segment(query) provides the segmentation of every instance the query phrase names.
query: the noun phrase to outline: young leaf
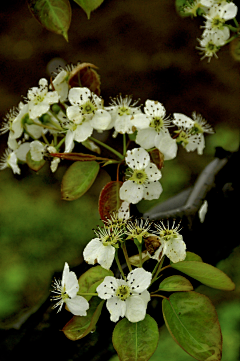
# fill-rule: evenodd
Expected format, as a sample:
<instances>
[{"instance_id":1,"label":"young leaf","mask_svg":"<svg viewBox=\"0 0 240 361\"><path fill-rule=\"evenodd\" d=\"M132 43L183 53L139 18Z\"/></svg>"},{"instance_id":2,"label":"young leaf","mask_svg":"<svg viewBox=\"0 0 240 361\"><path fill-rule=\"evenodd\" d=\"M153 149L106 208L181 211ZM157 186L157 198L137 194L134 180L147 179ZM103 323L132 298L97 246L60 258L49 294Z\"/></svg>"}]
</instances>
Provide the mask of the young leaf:
<instances>
[{"instance_id":1,"label":"young leaf","mask_svg":"<svg viewBox=\"0 0 240 361\"><path fill-rule=\"evenodd\" d=\"M68 42L68 37L67 33L70 25L71 19L71 8L70 4L68 0L28 0L28 5L31 12L35 18L39 21L42 26L51 31L57 34L63 35L63 36Z\"/></svg>"},{"instance_id":2,"label":"young leaf","mask_svg":"<svg viewBox=\"0 0 240 361\"><path fill-rule=\"evenodd\" d=\"M168 277L161 282L159 286L159 290L168 291L166 292L183 291L189 291L193 290L193 287L189 280L186 279L186 278L179 275L176 275Z\"/></svg>"},{"instance_id":3,"label":"young leaf","mask_svg":"<svg viewBox=\"0 0 240 361\"><path fill-rule=\"evenodd\" d=\"M76 199L82 196L91 186L95 180L99 171L99 165L96 161L82 162L77 161L70 166L64 175L62 181L61 187L62 199L71 201Z\"/></svg>"},{"instance_id":4,"label":"young leaf","mask_svg":"<svg viewBox=\"0 0 240 361\"><path fill-rule=\"evenodd\" d=\"M222 348L222 337L217 315L216 311L210 300L204 295L192 291L190 292L180 292L172 294L168 299L164 299L162 304L164 320L169 331L175 342L179 344L186 352L198 360L203 361L217 361L221 360Z\"/></svg>"},{"instance_id":5,"label":"young leaf","mask_svg":"<svg viewBox=\"0 0 240 361\"><path fill-rule=\"evenodd\" d=\"M29 150L26 156L26 162L30 169L33 169L31 170L37 171L41 169L44 165L46 161L43 159L40 161L36 161L32 160L30 151Z\"/></svg>"},{"instance_id":6,"label":"young leaf","mask_svg":"<svg viewBox=\"0 0 240 361\"><path fill-rule=\"evenodd\" d=\"M202 262L202 258L198 255L192 252L187 251L186 253L186 257L184 261L193 261Z\"/></svg>"},{"instance_id":7,"label":"young leaf","mask_svg":"<svg viewBox=\"0 0 240 361\"><path fill-rule=\"evenodd\" d=\"M211 265L202 262L190 261L183 261L170 265L174 268L182 272L208 286L214 288L224 290L230 291L235 289L235 285L229 277L225 273Z\"/></svg>"},{"instance_id":8,"label":"young leaf","mask_svg":"<svg viewBox=\"0 0 240 361\"><path fill-rule=\"evenodd\" d=\"M88 334L95 329L95 326L101 314L101 312L103 305L105 301L97 297L93 297L93 298L90 302L90 307L87 312L87 316L73 316L73 318L64 326L63 331L67 338L74 341L80 339L84 337Z\"/></svg>"},{"instance_id":9,"label":"young leaf","mask_svg":"<svg viewBox=\"0 0 240 361\"><path fill-rule=\"evenodd\" d=\"M102 284L102 282L106 276L114 276L111 270L107 270L103 268L100 266L96 266L91 268L83 274L81 276L79 279L79 289L78 293L92 293L96 292L96 289L101 282ZM84 296L88 301L90 300L92 296Z\"/></svg>"},{"instance_id":10,"label":"young leaf","mask_svg":"<svg viewBox=\"0 0 240 361\"><path fill-rule=\"evenodd\" d=\"M159 335L158 326L155 320L151 316L147 315L143 321L132 323L125 318L118 322L114 329L112 338L114 347L118 354L120 361L138 361L140 360L145 361L149 360L155 351L157 347Z\"/></svg>"},{"instance_id":11,"label":"young leaf","mask_svg":"<svg viewBox=\"0 0 240 361\"><path fill-rule=\"evenodd\" d=\"M88 19L90 19L90 15L92 11L93 11L97 8L102 4L103 0L73 0L86 12Z\"/></svg>"},{"instance_id":12,"label":"young leaf","mask_svg":"<svg viewBox=\"0 0 240 361\"><path fill-rule=\"evenodd\" d=\"M98 74L95 69L99 69L94 64L88 63L80 63L75 67L73 68L70 74L69 79L69 85L71 88L74 87L85 87L89 88L92 92L99 96L100 96L100 78Z\"/></svg>"},{"instance_id":13,"label":"young leaf","mask_svg":"<svg viewBox=\"0 0 240 361\"><path fill-rule=\"evenodd\" d=\"M117 211L121 205L122 200L121 202L119 195L119 190L122 184L122 182L118 181L112 181L108 183L107 183L105 187L102 190L99 197L99 213L102 220L106 220L106 219L110 218L110 214Z\"/></svg>"}]
</instances>

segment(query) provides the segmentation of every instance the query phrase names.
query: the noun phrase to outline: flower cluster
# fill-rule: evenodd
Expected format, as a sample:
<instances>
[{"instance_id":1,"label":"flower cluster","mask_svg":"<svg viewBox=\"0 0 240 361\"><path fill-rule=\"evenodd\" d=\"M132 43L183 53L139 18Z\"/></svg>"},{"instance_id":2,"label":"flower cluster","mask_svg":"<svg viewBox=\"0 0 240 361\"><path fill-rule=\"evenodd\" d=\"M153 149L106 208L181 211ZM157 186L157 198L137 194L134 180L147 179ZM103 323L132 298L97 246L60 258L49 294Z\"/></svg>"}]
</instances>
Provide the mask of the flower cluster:
<instances>
[{"instance_id":1,"label":"flower cluster","mask_svg":"<svg viewBox=\"0 0 240 361\"><path fill-rule=\"evenodd\" d=\"M223 46L232 40L239 35L239 26L235 18L237 14L238 9L236 5L231 1L219 0L196 0L192 1L187 1L182 8L182 12L188 15L197 16L198 14L202 15L205 19L204 25L201 27L205 29L202 34L201 39L197 39L201 45L195 48L200 49L202 55L201 59L208 58L209 62L213 56L217 58L217 53L220 49ZM226 23L226 22L233 19L235 27ZM230 38L230 30L231 30L237 34Z\"/></svg>"},{"instance_id":2,"label":"flower cluster","mask_svg":"<svg viewBox=\"0 0 240 361\"><path fill-rule=\"evenodd\" d=\"M115 258L117 264L122 275L121 279L110 276L106 276L100 284L96 286L96 295L102 299L107 300L106 306L110 313L110 320L116 323L120 317L125 317L131 322L138 322L144 319L146 314L147 305L150 300L150 294L148 290L152 280L153 274L145 270L140 262L139 266L132 270L130 263L131 258L126 258L130 272L126 277L119 262L117 253L119 248L123 248L130 242L137 242L138 248L146 247L143 253L147 259L152 259L157 260L159 264L165 255L174 263L185 260L186 254L186 246L179 232L180 225L170 228L169 224L150 222L149 220L137 219L133 220L129 217L123 220L119 214L113 214L111 218L106 220L102 229L100 228L95 232L98 237L93 239L88 243L83 252L84 261L92 265L99 263L104 269L109 270ZM54 282L54 295L52 300L58 300L54 307L59 307L59 312L65 302L69 311L76 315L85 316L89 305L86 299L82 297L76 275L69 271L68 263L65 263L62 280ZM140 253L136 258L140 261Z\"/></svg>"}]
</instances>

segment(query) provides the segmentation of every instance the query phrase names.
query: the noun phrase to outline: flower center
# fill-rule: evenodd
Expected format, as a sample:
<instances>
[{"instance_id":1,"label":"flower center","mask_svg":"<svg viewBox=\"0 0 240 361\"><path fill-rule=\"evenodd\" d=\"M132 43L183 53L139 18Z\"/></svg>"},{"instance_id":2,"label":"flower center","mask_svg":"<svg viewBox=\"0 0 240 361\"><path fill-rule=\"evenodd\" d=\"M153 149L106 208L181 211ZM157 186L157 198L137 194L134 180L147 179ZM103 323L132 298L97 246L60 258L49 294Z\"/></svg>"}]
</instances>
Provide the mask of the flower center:
<instances>
[{"instance_id":1,"label":"flower center","mask_svg":"<svg viewBox=\"0 0 240 361\"><path fill-rule=\"evenodd\" d=\"M116 248L118 241L117 237L114 236L114 234L112 235L106 235L106 236L102 238L102 244L105 246L110 246L108 245L115 246Z\"/></svg>"},{"instance_id":2,"label":"flower center","mask_svg":"<svg viewBox=\"0 0 240 361\"><path fill-rule=\"evenodd\" d=\"M88 101L82 105L81 106L82 114L89 114L94 113L97 109L91 101L90 100Z\"/></svg>"},{"instance_id":3,"label":"flower center","mask_svg":"<svg viewBox=\"0 0 240 361\"><path fill-rule=\"evenodd\" d=\"M126 285L122 285L117 289L116 294L116 296L120 298L122 300L126 300L130 295L130 288Z\"/></svg>"},{"instance_id":4,"label":"flower center","mask_svg":"<svg viewBox=\"0 0 240 361\"><path fill-rule=\"evenodd\" d=\"M195 122L193 127L191 129L191 134L194 134L192 135L196 134L203 133L203 130L201 126L196 122Z\"/></svg>"},{"instance_id":5,"label":"flower center","mask_svg":"<svg viewBox=\"0 0 240 361\"><path fill-rule=\"evenodd\" d=\"M186 133L183 131L182 130L179 134L178 138L176 139L177 143L181 143L179 144L184 143L186 145L190 142L188 141L187 137L188 139L187 133Z\"/></svg>"},{"instance_id":6,"label":"flower center","mask_svg":"<svg viewBox=\"0 0 240 361\"><path fill-rule=\"evenodd\" d=\"M147 180L148 178L146 172L143 170L135 170L132 175L129 179L137 183L138 184L144 184Z\"/></svg>"},{"instance_id":7,"label":"flower center","mask_svg":"<svg viewBox=\"0 0 240 361\"><path fill-rule=\"evenodd\" d=\"M154 117L151 122L149 126L153 128L155 128L156 132L160 132L160 131L164 124L163 119L160 117Z\"/></svg>"},{"instance_id":8,"label":"flower center","mask_svg":"<svg viewBox=\"0 0 240 361\"><path fill-rule=\"evenodd\" d=\"M62 287L61 294L61 298L65 303L65 300L69 298L68 294L67 296L65 285Z\"/></svg>"},{"instance_id":9,"label":"flower center","mask_svg":"<svg viewBox=\"0 0 240 361\"><path fill-rule=\"evenodd\" d=\"M206 46L206 52L210 53L212 54L217 52L218 50L218 49L217 45L210 41L209 41L207 45Z\"/></svg>"},{"instance_id":10,"label":"flower center","mask_svg":"<svg viewBox=\"0 0 240 361\"><path fill-rule=\"evenodd\" d=\"M165 241L169 241L172 238L176 238L178 237L178 233L174 230L170 229L166 229L164 230L163 230L159 233L161 238L164 238Z\"/></svg>"},{"instance_id":11,"label":"flower center","mask_svg":"<svg viewBox=\"0 0 240 361\"><path fill-rule=\"evenodd\" d=\"M129 115L131 114L129 108L127 107L121 106L123 107L119 107L118 110L118 115L121 116L125 115Z\"/></svg>"},{"instance_id":12,"label":"flower center","mask_svg":"<svg viewBox=\"0 0 240 361\"><path fill-rule=\"evenodd\" d=\"M226 21L218 16L213 19L212 20L212 28L216 28L221 30L223 29L223 25L225 22Z\"/></svg>"}]
</instances>

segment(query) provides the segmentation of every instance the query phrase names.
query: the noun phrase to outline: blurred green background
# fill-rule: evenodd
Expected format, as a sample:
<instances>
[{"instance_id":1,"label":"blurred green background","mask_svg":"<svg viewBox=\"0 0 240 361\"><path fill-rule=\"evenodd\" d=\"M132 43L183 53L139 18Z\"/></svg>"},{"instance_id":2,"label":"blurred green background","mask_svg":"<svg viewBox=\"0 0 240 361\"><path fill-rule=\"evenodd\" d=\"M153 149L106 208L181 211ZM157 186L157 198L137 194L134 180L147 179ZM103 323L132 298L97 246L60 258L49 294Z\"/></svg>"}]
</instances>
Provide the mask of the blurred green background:
<instances>
[{"instance_id":1,"label":"blurred green background","mask_svg":"<svg viewBox=\"0 0 240 361\"><path fill-rule=\"evenodd\" d=\"M204 155L200 157L196 153L188 153L179 148L179 158L165 163L161 182L164 190L160 202L193 184L201 170L213 159L216 145L234 152L239 146L239 96L240 92L239 65L231 57L228 46L219 51L219 60L214 59L209 63L201 60L195 47L201 34L202 19L180 18L176 13L173 0L137 0L105 0L102 6L87 19L83 11L72 1L73 14L68 43L62 38L43 29L29 13L26 3L14 0L3 5L0 15L0 62L1 66L0 81L0 109L1 117L25 96L29 87L36 86L41 77L49 77L58 65L79 61L90 62L98 66L102 84L102 95L107 105L109 96L132 94L134 99L141 98L142 104L148 99L160 100L166 108L168 115L177 112L190 116L193 111L200 113L215 127L216 134L207 137ZM87 242L94 236L92 229L100 223L97 207L98 195L102 187L110 178L103 169L90 191L80 199L73 202L62 201L60 192L61 178L70 163L62 162L57 172L52 175L47 164L37 174L23 167L21 176L13 175L11 169L0 171L0 328L7 328L34 306L43 302L49 294L49 287L54 272L62 270L65 260L73 267L82 262L82 251ZM224 337L223 361L239 361L240 317L239 294L240 290L239 247L228 258L217 265L230 276L236 284L236 290L228 294L203 287L200 292L206 293L216 305ZM183 361L192 359L173 342L163 326L161 330L158 352L150 360L163 359ZM156 201L139 203L138 208L142 212L156 204ZM7 136L2 135L0 146L1 155L6 147Z\"/></svg>"}]
</instances>

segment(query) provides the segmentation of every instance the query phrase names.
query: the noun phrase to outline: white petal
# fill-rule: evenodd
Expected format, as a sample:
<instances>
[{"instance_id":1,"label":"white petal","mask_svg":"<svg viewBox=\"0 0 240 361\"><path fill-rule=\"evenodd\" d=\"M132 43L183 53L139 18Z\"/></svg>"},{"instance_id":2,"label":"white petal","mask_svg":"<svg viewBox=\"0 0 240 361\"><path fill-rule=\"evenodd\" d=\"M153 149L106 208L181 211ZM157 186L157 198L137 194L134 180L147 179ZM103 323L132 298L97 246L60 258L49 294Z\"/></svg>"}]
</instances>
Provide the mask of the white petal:
<instances>
[{"instance_id":1,"label":"white petal","mask_svg":"<svg viewBox=\"0 0 240 361\"><path fill-rule=\"evenodd\" d=\"M103 268L108 269L110 268L114 259L115 252L115 248L110 245L106 246L105 247L99 239L100 238L96 238L92 240L91 240L85 248L83 252L83 256L85 261L90 264L94 265L95 264L95 260L99 261L98 262Z\"/></svg>"},{"instance_id":2,"label":"white petal","mask_svg":"<svg viewBox=\"0 0 240 361\"><path fill-rule=\"evenodd\" d=\"M19 160L27 162L26 161L26 156L28 152L30 149L30 143L28 142L21 144L17 150L15 151L16 155Z\"/></svg>"},{"instance_id":3,"label":"white petal","mask_svg":"<svg viewBox=\"0 0 240 361\"><path fill-rule=\"evenodd\" d=\"M124 182L120 189L120 199L125 201L129 203L135 204L139 202L143 197L143 193L144 189L142 185L139 185L130 180Z\"/></svg>"},{"instance_id":4,"label":"white petal","mask_svg":"<svg viewBox=\"0 0 240 361\"><path fill-rule=\"evenodd\" d=\"M29 102L29 117L34 120L35 118L39 117L45 113L47 113L50 108L50 107L49 103L45 103L43 100L41 103L36 104L33 102Z\"/></svg>"},{"instance_id":5,"label":"white petal","mask_svg":"<svg viewBox=\"0 0 240 361\"><path fill-rule=\"evenodd\" d=\"M155 145L162 154L163 152L164 158L164 160L169 160L175 158L177 154L177 149L178 149L177 145L176 140L171 137L169 133L170 132L160 132L160 134L155 137Z\"/></svg>"},{"instance_id":6,"label":"white petal","mask_svg":"<svg viewBox=\"0 0 240 361\"><path fill-rule=\"evenodd\" d=\"M190 128L194 126L194 121L190 118L183 114L177 113L173 113L174 119L172 120L175 125L186 128Z\"/></svg>"},{"instance_id":7,"label":"white petal","mask_svg":"<svg viewBox=\"0 0 240 361\"><path fill-rule=\"evenodd\" d=\"M149 200L158 199L161 194L163 190L161 184L157 181L153 182L149 182L148 184L144 184L143 189L143 199Z\"/></svg>"},{"instance_id":8,"label":"white petal","mask_svg":"<svg viewBox=\"0 0 240 361\"><path fill-rule=\"evenodd\" d=\"M146 105L144 108L144 112L148 115L153 117L158 116L164 118L166 114L166 112L165 108L161 103L157 101L147 100L145 104Z\"/></svg>"},{"instance_id":9,"label":"white petal","mask_svg":"<svg viewBox=\"0 0 240 361\"><path fill-rule=\"evenodd\" d=\"M170 260L174 263L176 263L182 261L186 258L186 245L184 241L183 240L181 235L178 236L180 237L175 238L171 238L171 239L165 242L165 248L164 252Z\"/></svg>"},{"instance_id":10,"label":"white petal","mask_svg":"<svg viewBox=\"0 0 240 361\"><path fill-rule=\"evenodd\" d=\"M68 97L69 100L72 105L79 105L83 104L91 98L91 91L87 88L84 87L84 88L75 87L70 89Z\"/></svg>"},{"instance_id":11,"label":"white petal","mask_svg":"<svg viewBox=\"0 0 240 361\"><path fill-rule=\"evenodd\" d=\"M231 3L227 3L222 9L223 17L226 21L234 18L235 17L236 17L238 9L236 5L232 2Z\"/></svg>"},{"instance_id":12,"label":"white petal","mask_svg":"<svg viewBox=\"0 0 240 361\"><path fill-rule=\"evenodd\" d=\"M75 133L73 131L69 130L68 130L66 135L65 144L65 153L69 153L73 150L74 146L74 137Z\"/></svg>"},{"instance_id":13,"label":"white petal","mask_svg":"<svg viewBox=\"0 0 240 361\"><path fill-rule=\"evenodd\" d=\"M106 276L104 279L104 280L96 289L97 292L99 297L103 299L108 299L115 295L115 292L120 285L123 284L123 280L120 280L121 282L115 278L111 276ZM125 284L127 283L125 282L124 282Z\"/></svg>"},{"instance_id":14,"label":"white petal","mask_svg":"<svg viewBox=\"0 0 240 361\"><path fill-rule=\"evenodd\" d=\"M86 121L81 124L79 124L74 132L74 138L77 142L81 142L85 141L88 137L90 137L93 131L93 128L90 122L86 122Z\"/></svg>"},{"instance_id":15,"label":"white petal","mask_svg":"<svg viewBox=\"0 0 240 361\"><path fill-rule=\"evenodd\" d=\"M69 106L66 111L67 117L71 120L75 122L77 124L81 124L79 123L83 120L83 116L78 105L72 105L74 106Z\"/></svg>"},{"instance_id":16,"label":"white petal","mask_svg":"<svg viewBox=\"0 0 240 361\"><path fill-rule=\"evenodd\" d=\"M111 116L106 110L102 109L98 109L95 113L92 119L91 120L91 124L94 129L99 130L106 130L108 127L111 121Z\"/></svg>"},{"instance_id":17,"label":"white petal","mask_svg":"<svg viewBox=\"0 0 240 361\"><path fill-rule=\"evenodd\" d=\"M107 308L110 313L110 317L111 321L116 322L119 320L119 317L123 317L125 316L126 308L126 302L125 302L121 300L117 297L111 297L111 298L107 300L106 305Z\"/></svg>"},{"instance_id":18,"label":"white petal","mask_svg":"<svg viewBox=\"0 0 240 361\"><path fill-rule=\"evenodd\" d=\"M77 295L73 298L70 298L65 301L68 308L71 313L77 316L86 316L87 314L86 310L90 309L89 308L89 304L85 298L81 296Z\"/></svg>"},{"instance_id":19,"label":"white petal","mask_svg":"<svg viewBox=\"0 0 240 361\"><path fill-rule=\"evenodd\" d=\"M44 145L39 141L37 140L30 142L30 148L31 156L32 160L37 161L41 161L43 158Z\"/></svg>"},{"instance_id":20,"label":"white petal","mask_svg":"<svg viewBox=\"0 0 240 361\"><path fill-rule=\"evenodd\" d=\"M146 314L146 305L145 298L142 298L141 295L137 295L139 296L132 296L126 299L126 308L125 317L131 322L138 322L144 319Z\"/></svg>"},{"instance_id":21,"label":"white petal","mask_svg":"<svg viewBox=\"0 0 240 361\"><path fill-rule=\"evenodd\" d=\"M127 283L130 288L135 292L140 293L147 289L151 283L152 275L151 273L147 271L142 268L136 268L128 274L127 279Z\"/></svg>"},{"instance_id":22,"label":"white petal","mask_svg":"<svg viewBox=\"0 0 240 361\"><path fill-rule=\"evenodd\" d=\"M12 152L9 156L7 162L10 167L11 167L14 174L20 174L20 169L17 164L17 157L15 153L16 152Z\"/></svg>"},{"instance_id":23,"label":"white petal","mask_svg":"<svg viewBox=\"0 0 240 361\"><path fill-rule=\"evenodd\" d=\"M118 133L123 134L127 133L128 134L132 134L133 132L133 125L131 122L132 115L123 115L121 116L117 116L116 120L115 121L115 129Z\"/></svg>"},{"instance_id":24,"label":"white petal","mask_svg":"<svg viewBox=\"0 0 240 361\"><path fill-rule=\"evenodd\" d=\"M149 127L149 124L151 120L147 115L140 113L133 115L131 119L131 123L138 129L144 129Z\"/></svg>"},{"instance_id":25,"label":"white petal","mask_svg":"<svg viewBox=\"0 0 240 361\"><path fill-rule=\"evenodd\" d=\"M149 128L142 130L138 130L138 132L136 138L136 143L138 144L145 149L147 149L151 148L155 146L155 138L157 134L154 128Z\"/></svg>"},{"instance_id":26,"label":"white petal","mask_svg":"<svg viewBox=\"0 0 240 361\"><path fill-rule=\"evenodd\" d=\"M127 155L125 159L125 160L129 167L135 170L136 169L140 170L144 169L148 165L150 161L150 157L148 153L145 149L141 148L134 148L133 150L127 151Z\"/></svg>"},{"instance_id":27,"label":"white petal","mask_svg":"<svg viewBox=\"0 0 240 361\"><path fill-rule=\"evenodd\" d=\"M27 124L25 125L27 130L33 138L37 139L41 137L42 135L43 129L45 129L41 126L35 125L36 124L29 125Z\"/></svg>"},{"instance_id":28,"label":"white petal","mask_svg":"<svg viewBox=\"0 0 240 361\"><path fill-rule=\"evenodd\" d=\"M53 81L53 84L55 89L58 93L60 97L60 101L63 102L67 99L69 87L68 84L68 73L66 70L62 70L56 77Z\"/></svg>"},{"instance_id":29,"label":"white petal","mask_svg":"<svg viewBox=\"0 0 240 361\"><path fill-rule=\"evenodd\" d=\"M198 212L200 221L202 223L204 222L208 207L208 203L207 200L204 200L204 201Z\"/></svg>"},{"instance_id":30,"label":"white petal","mask_svg":"<svg viewBox=\"0 0 240 361\"><path fill-rule=\"evenodd\" d=\"M50 104L58 103L59 97L58 92L56 91L51 91L47 93L45 97L44 102Z\"/></svg>"},{"instance_id":31,"label":"white petal","mask_svg":"<svg viewBox=\"0 0 240 361\"><path fill-rule=\"evenodd\" d=\"M148 180L151 182L158 180L162 177L161 171L157 168L156 164L155 164L151 162L150 162L146 168L145 167L145 171L148 177Z\"/></svg>"}]
</instances>

